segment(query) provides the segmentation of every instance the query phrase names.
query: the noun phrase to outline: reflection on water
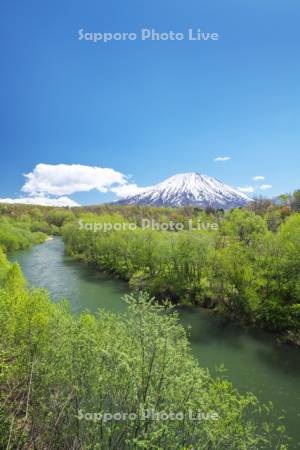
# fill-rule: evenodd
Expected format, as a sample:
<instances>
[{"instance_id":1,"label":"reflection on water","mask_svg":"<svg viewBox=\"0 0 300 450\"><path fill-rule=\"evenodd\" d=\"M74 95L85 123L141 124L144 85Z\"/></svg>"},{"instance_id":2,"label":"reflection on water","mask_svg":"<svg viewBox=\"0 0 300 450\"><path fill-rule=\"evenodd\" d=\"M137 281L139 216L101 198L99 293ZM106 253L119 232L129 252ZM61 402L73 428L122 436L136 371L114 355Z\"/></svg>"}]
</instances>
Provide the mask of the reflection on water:
<instances>
[{"instance_id":1,"label":"reflection on water","mask_svg":"<svg viewBox=\"0 0 300 450\"><path fill-rule=\"evenodd\" d=\"M179 312L184 326L190 326L189 332L192 350L202 366L208 367L214 373L216 367L224 364L227 370L225 374L241 392L251 391L262 401L267 402L272 400L277 417L284 409L287 419L286 423L288 434L294 437L294 444L289 447L300 450L300 351L296 348L285 346L281 347L276 344L273 336L263 332L246 330L223 319L206 310L195 308L181 308ZM115 312L126 310L126 304L121 298L127 290L126 284L119 280L114 280L98 272L92 268L65 255L63 243L59 237L27 250L19 251L11 255L10 259L19 262L26 277L32 285L48 288L55 302L65 297L70 300L74 314L86 309L95 312L100 306Z\"/></svg>"}]
</instances>

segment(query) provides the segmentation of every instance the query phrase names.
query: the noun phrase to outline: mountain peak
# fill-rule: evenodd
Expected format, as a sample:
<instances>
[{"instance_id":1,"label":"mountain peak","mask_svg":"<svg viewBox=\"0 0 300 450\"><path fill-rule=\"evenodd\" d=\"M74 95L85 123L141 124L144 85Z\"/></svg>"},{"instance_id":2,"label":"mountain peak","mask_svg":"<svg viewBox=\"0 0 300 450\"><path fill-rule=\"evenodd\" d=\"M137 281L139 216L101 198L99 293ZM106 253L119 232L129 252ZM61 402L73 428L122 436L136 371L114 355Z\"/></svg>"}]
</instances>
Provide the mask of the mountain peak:
<instances>
[{"instance_id":1,"label":"mountain peak","mask_svg":"<svg viewBox=\"0 0 300 450\"><path fill-rule=\"evenodd\" d=\"M148 187L137 194L123 199L117 202L119 204L133 204L159 206L179 207L188 205L200 207L204 208L208 207L228 209L235 207L243 206L248 203L250 199L233 188L223 183L212 177L195 172L187 172L185 173L180 173L170 177L154 186Z\"/></svg>"}]
</instances>

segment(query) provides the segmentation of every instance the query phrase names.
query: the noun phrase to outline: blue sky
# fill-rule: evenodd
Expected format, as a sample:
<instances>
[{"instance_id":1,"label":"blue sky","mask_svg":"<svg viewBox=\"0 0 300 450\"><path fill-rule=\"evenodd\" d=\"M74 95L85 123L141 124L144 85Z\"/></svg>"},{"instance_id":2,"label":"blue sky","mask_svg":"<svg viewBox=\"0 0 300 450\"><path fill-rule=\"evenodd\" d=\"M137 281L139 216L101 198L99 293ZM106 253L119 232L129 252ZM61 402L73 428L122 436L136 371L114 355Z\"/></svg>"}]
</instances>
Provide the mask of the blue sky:
<instances>
[{"instance_id":1,"label":"blue sky","mask_svg":"<svg viewBox=\"0 0 300 450\"><path fill-rule=\"evenodd\" d=\"M176 173L194 171L211 175L232 186L256 190L249 195L274 195L300 188L299 170L300 164L300 78L299 39L300 5L299 0L190 0L186 2L177 0L77 1L54 0L50 2L1 0L0 7L1 94L0 125L1 167L0 198L10 198L44 196L57 197L66 196L79 203L96 203L117 198L110 184L101 168L110 168L114 182L142 186L152 185ZM220 33L220 40L207 42L177 41L120 41L95 43L78 39L78 30L97 32L133 32L138 34L142 28L153 28L161 32L173 31L186 33L189 28ZM231 160L214 162L217 156L229 156ZM264 176L264 180L253 181L253 176ZM78 176L78 183L72 188L74 176ZM56 171L52 165L65 164ZM260 190L260 185L268 185L270 189ZM100 169L93 172L92 166Z\"/></svg>"}]
</instances>

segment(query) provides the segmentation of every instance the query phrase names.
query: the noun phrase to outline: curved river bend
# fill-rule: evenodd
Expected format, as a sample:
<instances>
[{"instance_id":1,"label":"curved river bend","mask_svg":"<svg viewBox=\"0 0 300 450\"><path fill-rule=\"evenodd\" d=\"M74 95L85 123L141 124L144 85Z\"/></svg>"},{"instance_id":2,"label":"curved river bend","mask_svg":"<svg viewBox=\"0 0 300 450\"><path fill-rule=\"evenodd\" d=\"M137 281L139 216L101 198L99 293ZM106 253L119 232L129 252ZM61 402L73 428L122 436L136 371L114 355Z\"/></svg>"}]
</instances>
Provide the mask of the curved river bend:
<instances>
[{"instance_id":1,"label":"curved river bend","mask_svg":"<svg viewBox=\"0 0 300 450\"><path fill-rule=\"evenodd\" d=\"M274 337L265 333L247 331L214 315L210 312L199 308L185 308L180 310L180 315L184 326L190 326L189 334L193 352L201 366L207 367L215 374L215 368L223 364L227 370L226 375L241 392L251 391L263 402L273 401L276 416L282 415L282 410L286 418L287 433L294 438L294 442L289 448L300 449L300 349L285 346L281 347L274 342ZM127 292L127 284L121 281L109 278L90 267L69 257L64 254L64 245L60 237L26 250L18 251L10 255L10 260L19 262L26 277L32 285L47 288L50 292L55 302L67 297L71 303L74 314L86 309L95 312L100 306L115 312L123 312L126 308L126 304L121 298L123 294Z\"/></svg>"}]
</instances>

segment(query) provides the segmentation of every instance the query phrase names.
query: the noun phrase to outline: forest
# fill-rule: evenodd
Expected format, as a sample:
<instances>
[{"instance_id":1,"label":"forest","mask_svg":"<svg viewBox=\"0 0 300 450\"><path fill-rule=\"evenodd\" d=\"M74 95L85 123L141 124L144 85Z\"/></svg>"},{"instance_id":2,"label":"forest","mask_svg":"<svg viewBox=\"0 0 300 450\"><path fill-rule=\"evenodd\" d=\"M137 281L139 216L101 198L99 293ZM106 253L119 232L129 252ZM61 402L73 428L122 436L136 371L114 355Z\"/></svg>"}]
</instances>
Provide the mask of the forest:
<instances>
[{"instance_id":1,"label":"forest","mask_svg":"<svg viewBox=\"0 0 300 450\"><path fill-rule=\"evenodd\" d=\"M283 418L274 416L271 405L261 405L252 393L241 395L223 375L213 376L192 357L187 334L180 322L176 310L176 305L198 305L242 323L279 332L291 342L298 343L300 316L300 215L296 207L284 198L278 206L260 198L246 208L226 212L193 208L174 209L107 205L72 209L0 204L0 401L0 448L13 449L165 449L287 449L288 443ZM100 310L96 316L87 312L74 316L67 301L54 305L47 290L29 287L18 265L7 262L6 253L46 241L51 235L62 235L68 254L129 283L131 294L126 296L128 312L120 314ZM182 223L183 230L142 228L144 218L160 223ZM109 230L81 226L85 224L106 223L116 224L135 223L134 230L113 227ZM167 415L168 420L156 420L144 414L145 410ZM189 227L200 222L218 225L213 227ZM118 420L104 419L106 412L117 415ZM202 419L190 420L191 415Z\"/></svg>"}]
</instances>

